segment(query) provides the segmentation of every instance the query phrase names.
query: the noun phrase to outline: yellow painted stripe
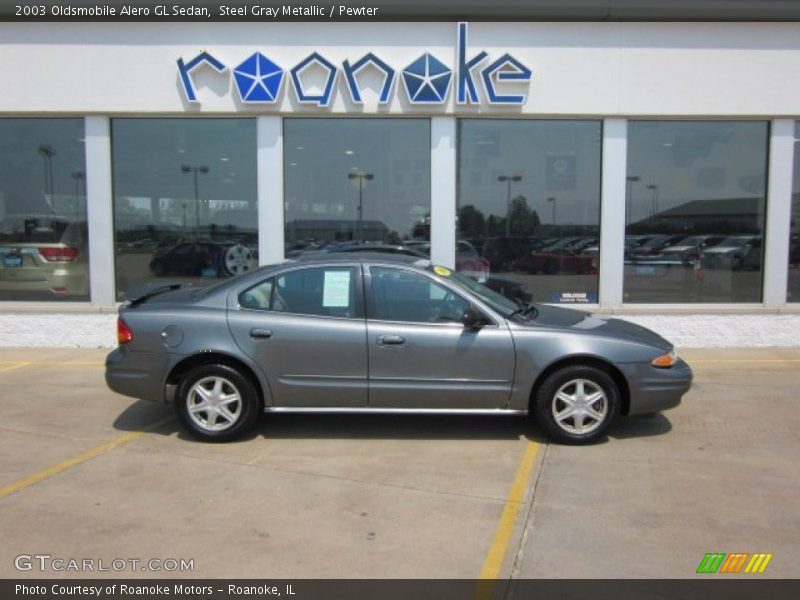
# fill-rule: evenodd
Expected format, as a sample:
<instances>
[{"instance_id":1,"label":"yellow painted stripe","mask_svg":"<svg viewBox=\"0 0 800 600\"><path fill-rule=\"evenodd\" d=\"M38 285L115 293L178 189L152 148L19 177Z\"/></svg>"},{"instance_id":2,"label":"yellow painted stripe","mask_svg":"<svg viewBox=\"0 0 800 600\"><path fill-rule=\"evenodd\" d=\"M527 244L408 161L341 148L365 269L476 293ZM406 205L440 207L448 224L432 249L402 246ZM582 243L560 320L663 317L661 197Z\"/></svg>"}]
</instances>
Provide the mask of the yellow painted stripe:
<instances>
[{"instance_id":1,"label":"yellow painted stripe","mask_svg":"<svg viewBox=\"0 0 800 600\"><path fill-rule=\"evenodd\" d=\"M47 468L41 470L19 480L0 488L0 498L2 498L25 489L37 483L63 472L124 444L131 442L147 432L151 431L175 418L171 416L140 430L127 433L112 440Z\"/></svg>"},{"instance_id":2,"label":"yellow painted stripe","mask_svg":"<svg viewBox=\"0 0 800 600\"><path fill-rule=\"evenodd\" d=\"M33 361L25 361L23 365L54 365L77 366L102 366L106 363L102 361L75 361L77 360L61 361L35 360ZM22 361L0 361L0 364L18 363ZM0 371L5 370L0 367Z\"/></svg>"},{"instance_id":3,"label":"yellow painted stripe","mask_svg":"<svg viewBox=\"0 0 800 600\"><path fill-rule=\"evenodd\" d=\"M757 570L761 561L762 561L763 555L761 554L754 554L750 561L745 569L745 573L755 573Z\"/></svg>"},{"instance_id":4,"label":"yellow painted stripe","mask_svg":"<svg viewBox=\"0 0 800 600\"><path fill-rule=\"evenodd\" d=\"M766 554L764 561L760 566L759 571L759 573L763 573L766 569L773 556L773 554Z\"/></svg>"},{"instance_id":5,"label":"yellow painted stripe","mask_svg":"<svg viewBox=\"0 0 800 600\"><path fill-rule=\"evenodd\" d=\"M8 366L0 368L0 372L4 372L9 371L26 366L30 364L29 362L14 362L16 363L9 366Z\"/></svg>"},{"instance_id":6,"label":"yellow painted stripe","mask_svg":"<svg viewBox=\"0 0 800 600\"><path fill-rule=\"evenodd\" d=\"M532 474L539 447L537 443L530 441L527 446L525 452L508 493L505 505L492 542L485 559L478 579L496 579L503 563L515 524L517 515L524 499L525 493Z\"/></svg>"},{"instance_id":7,"label":"yellow painted stripe","mask_svg":"<svg viewBox=\"0 0 800 600\"><path fill-rule=\"evenodd\" d=\"M687 359L690 364L724 364L728 363L733 364L746 364L750 363L755 364L779 364L784 363L788 364L795 363L800 363L800 359L695 359Z\"/></svg>"}]
</instances>

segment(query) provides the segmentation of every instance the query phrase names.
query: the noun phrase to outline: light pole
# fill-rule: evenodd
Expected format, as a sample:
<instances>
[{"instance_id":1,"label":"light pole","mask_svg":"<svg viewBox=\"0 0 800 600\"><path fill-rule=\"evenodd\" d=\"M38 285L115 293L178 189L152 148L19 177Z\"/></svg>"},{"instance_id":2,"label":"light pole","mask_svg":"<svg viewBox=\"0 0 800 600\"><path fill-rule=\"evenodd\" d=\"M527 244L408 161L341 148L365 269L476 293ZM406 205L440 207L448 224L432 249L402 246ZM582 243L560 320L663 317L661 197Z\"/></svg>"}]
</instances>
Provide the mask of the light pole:
<instances>
[{"instance_id":1,"label":"light pole","mask_svg":"<svg viewBox=\"0 0 800 600\"><path fill-rule=\"evenodd\" d=\"M632 189L633 183L638 182L641 180L640 176L634 175L630 175L626 177L627 187L627 196L626 200L627 210L627 224L630 225L631 224L632 204Z\"/></svg>"},{"instance_id":2,"label":"light pole","mask_svg":"<svg viewBox=\"0 0 800 600\"><path fill-rule=\"evenodd\" d=\"M511 203L511 183L521 181L522 177L519 175L510 176L502 175L496 179L500 182L507 182L507 200L505 224L505 234L506 238L510 237Z\"/></svg>"},{"instance_id":3,"label":"light pole","mask_svg":"<svg viewBox=\"0 0 800 600\"><path fill-rule=\"evenodd\" d=\"M199 199L198 173L202 174L206 174L210 171L208 166L201 166L181 165L181 172L185 174L193 174L195 201L196 225L195 237L197 241L200 236L200 222ZM184 217L184 223L185 221L185 215Z\"/></svg>"},{"instance_id":4,"label":"light pole","mask_svg":"<svg viewBox=\"0 0 800 600\"><path fill-rule=\"evenodd\" d=\"M552 203L552 223L555 227L556 223L556 203L557 199L554 197L548 197L546 202Z\"/></svg>"},{"instance_id":5,"label":"light pole","mask_svg":"<svg viewBox=\"0 0 800 600\"><path fill-rule=\"evenodd\" d=\"M38 148L38 154L44 158L44 178L45 196L50 195L50 205L51 211L55 212L54 184L52 164L52 160L56 153L55 149L49 145L40 145Z\"/></svg>"},{"instance_id":6,"label":"light pole","mask_svg":"<svg viewBox=\"0 0 800 600\"><path fill-rule=\"evenodd\" d=\"M357 226L356 233L359 242L363 242L363 200L363 189L364 181L374 180L374 174L360 171L349 172L347 177L351 180L356 180L358 183L358 197L357 220Z\"/></svg>"},{"instance_id":7,"label":"light pole","mask_svg":"<svg viewBox=\"0 0 800 600\"><path fill-rule=\"evenodd\" d=\"M651 214L650 216L653 221L658 210L658 192L659 186L655 184L650 184L645 187L650 190L651 190L652 194L651 203Z\"/></svg>"}]
</instances>

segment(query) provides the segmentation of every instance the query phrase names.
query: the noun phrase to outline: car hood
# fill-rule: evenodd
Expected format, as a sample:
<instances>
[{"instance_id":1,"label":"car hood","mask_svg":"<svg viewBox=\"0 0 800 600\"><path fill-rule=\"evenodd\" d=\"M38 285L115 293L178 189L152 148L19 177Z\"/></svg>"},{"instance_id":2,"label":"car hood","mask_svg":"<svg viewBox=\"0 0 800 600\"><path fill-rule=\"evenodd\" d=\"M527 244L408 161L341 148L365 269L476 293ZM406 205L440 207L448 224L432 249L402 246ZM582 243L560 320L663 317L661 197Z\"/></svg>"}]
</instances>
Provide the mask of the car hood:
<instances>
[{"instance_id":1,"label":"car hood","mask_svg":"<svg viewBox=\"0 0 800 600\"><path fill-rule=\"evenodd\" d=\"M536 317L529 320L514 323L524 328L538 328L543 327L564 328L571 331L628 340L653 346L667 351L674 347L671 343L651 330L631 322L616 318L611 318L578 310L537 304L538 313Z\"/></svg>"},{"instance_id":2,"label":"car hood","mask_svg":"<svg viewBox=\"0 0 800 600\"><path fill-rule=\"evenodd\" d=\"M725 247L716 247L709 249L703 251L703 254L713 255L714 254L729 254L741 249L741 246L729 246Z\"/></svg>"}]
</instances>

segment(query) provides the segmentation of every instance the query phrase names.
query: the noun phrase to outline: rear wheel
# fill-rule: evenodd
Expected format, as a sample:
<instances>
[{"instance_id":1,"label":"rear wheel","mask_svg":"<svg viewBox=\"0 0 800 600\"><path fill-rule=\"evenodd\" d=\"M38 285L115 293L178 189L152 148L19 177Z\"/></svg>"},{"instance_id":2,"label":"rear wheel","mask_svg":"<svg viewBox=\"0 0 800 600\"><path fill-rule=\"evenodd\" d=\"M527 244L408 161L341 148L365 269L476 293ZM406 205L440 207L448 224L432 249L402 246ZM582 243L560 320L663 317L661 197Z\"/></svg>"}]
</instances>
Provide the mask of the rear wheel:
<instances>
[{"instance_id":1,"label":"rear wheel","mask_svg":"<svg viewBox=\"0 0 800 600\"><path fill-rule=\"evenodd\" d=\"M260 403L257 392L249 379L230 366L219 364L200 365L187 373L181 381L176 394L175 407L178 418L186 430L195 438L206 441L228 441L241 436L256 425L260 412Z\"/></svg>"},{"instance_id":2,"label":"rear wheel","mask_svg":"<svg viewBox=\"0 0 800 600\"><path fill-rule=\"evenodd\" d=\"M538 422L547 432L554 441L571 444L591 443L601 438L619 413L620 395L618 387L614 381L605 371L589 365L574 365L559 370L547 377L539 389L534 402L534 413Z\"/></svg>"}]
</instances>

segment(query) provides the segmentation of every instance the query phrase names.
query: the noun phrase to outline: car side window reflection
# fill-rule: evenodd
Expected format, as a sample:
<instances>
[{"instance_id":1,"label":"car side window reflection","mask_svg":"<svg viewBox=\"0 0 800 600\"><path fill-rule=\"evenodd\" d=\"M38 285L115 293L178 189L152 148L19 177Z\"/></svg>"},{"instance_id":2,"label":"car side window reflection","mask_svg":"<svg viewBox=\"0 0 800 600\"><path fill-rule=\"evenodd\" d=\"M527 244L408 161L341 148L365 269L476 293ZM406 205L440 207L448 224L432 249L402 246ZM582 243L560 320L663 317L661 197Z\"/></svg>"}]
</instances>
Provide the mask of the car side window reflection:
<instances>
[{"instance_id":1,"label":"car side window reflection","mask_svg":"<svg viewBox=\"0 0 800 600\"><path fill-rule=\"evenodd\" d=\"M355 272L353 268L332 267L302 269L291 271L266 280L240 294L239 302L242 307L280 312L320 316L341 317L355 317Z\"/></svg>"},{"instance_id":2,"label":"car side window reflection","mask_svg":"<svg viewBox=\"0 0 800 600\"><path fill-rule=\"evenodd\" d=\"M429 323L460 322L464 313L469 306L469 302L461 296L423 275L397 269L378 267L370 268L374 313L371 318L379 320Z\"/></svg>"}]
</instances>

